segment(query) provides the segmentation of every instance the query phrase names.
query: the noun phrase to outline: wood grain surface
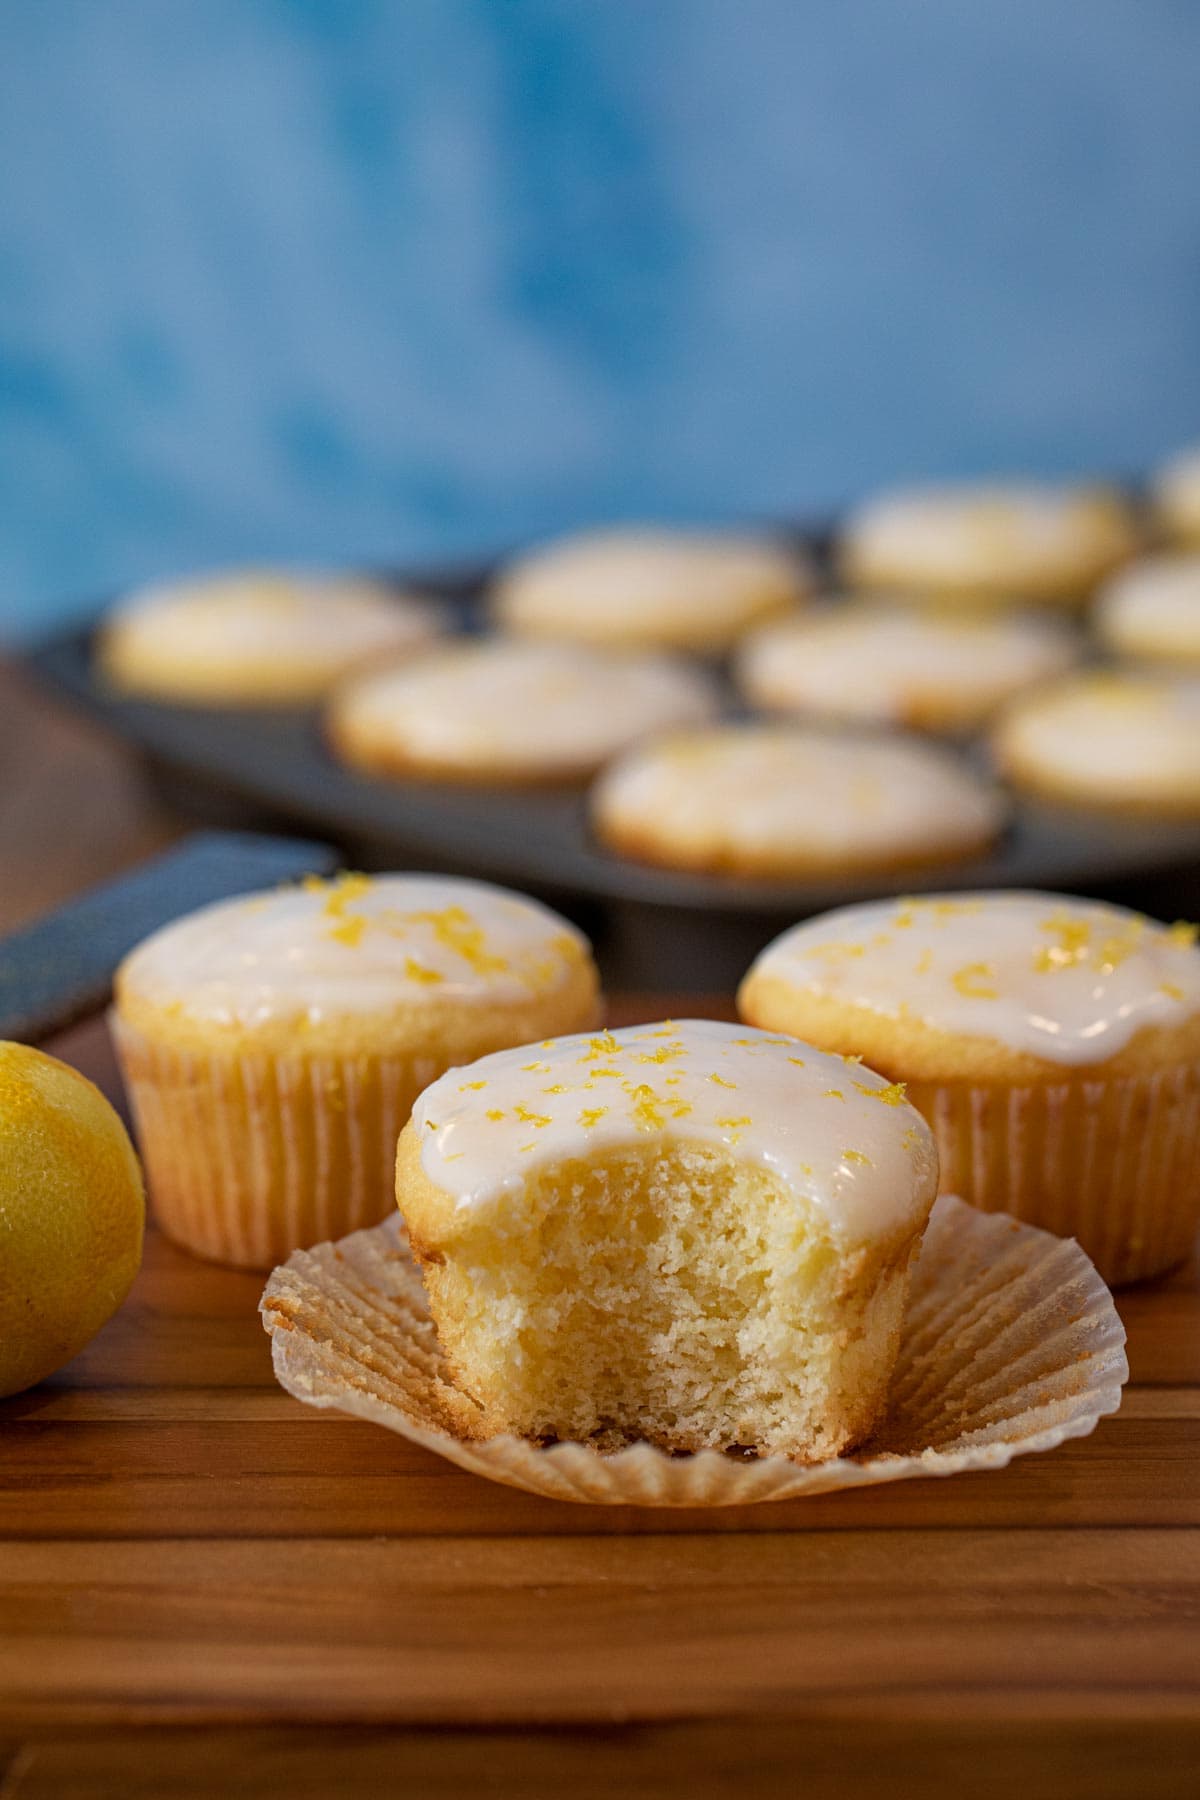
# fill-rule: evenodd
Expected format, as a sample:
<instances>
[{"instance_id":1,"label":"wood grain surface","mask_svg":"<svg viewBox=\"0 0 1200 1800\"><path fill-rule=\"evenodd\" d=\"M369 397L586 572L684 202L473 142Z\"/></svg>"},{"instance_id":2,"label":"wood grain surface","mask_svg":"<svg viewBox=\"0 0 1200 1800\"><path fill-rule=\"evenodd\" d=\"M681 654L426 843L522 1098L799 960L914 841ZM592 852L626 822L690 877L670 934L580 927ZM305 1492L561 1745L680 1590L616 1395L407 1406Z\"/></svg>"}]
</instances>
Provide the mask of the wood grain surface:
<instances>
[{"instance_id":1,"label":"wood grain surface","mask_svg":"<svg viewBox=\"0 0 1200 1800\"><path fill-rule=\"evenodd\" d=\"M1200 1792L1200 1297L1194 1269L1120 1296L1134 1374L1122 1410L1087 1439L1000 1471L707 1515L567 1506L484 1483L381 1429L302 1408L275 1385L256 1307L262 1281L193 1261L152 1230L142 1273L126 1306L87 1350L47 1385L0 1405L0 1800L51 1796L336 1795L869 1795L1180 1797ZM162 845L178 826L141 799L120 757L82 728L49 719L0 672L0 771L19 766L41 797L17 802L0 782L1 927ZM116 1080L102 1029L93 1023L59 1048L111 1089ZM615 1008L619 1021L722 1004L678 995L628 999ZM106 799L113 830L88 837L76 791L86 770ZM60 846L62 816L79 812L81 838Z\"/></svg>"}]
</instances>

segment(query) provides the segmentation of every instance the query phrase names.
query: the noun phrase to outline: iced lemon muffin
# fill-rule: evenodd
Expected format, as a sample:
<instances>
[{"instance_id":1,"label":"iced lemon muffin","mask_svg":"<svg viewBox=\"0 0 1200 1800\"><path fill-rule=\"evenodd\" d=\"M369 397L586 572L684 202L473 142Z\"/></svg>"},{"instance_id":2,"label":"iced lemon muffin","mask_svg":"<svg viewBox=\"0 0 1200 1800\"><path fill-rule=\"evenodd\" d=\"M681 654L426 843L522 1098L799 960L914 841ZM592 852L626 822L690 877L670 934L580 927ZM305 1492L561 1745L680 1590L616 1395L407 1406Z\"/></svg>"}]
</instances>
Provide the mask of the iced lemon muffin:
<instances>
[{"instance_id":1,"label":"iced lemon muffin","mask_svg":"<svg viewBox=\"0 0 1200 1800\"><path fill-rule=\"evenodd\" d=\"M1004 774L1018 786L1047 799L1145 814L1186 818L1200 817L1200 678L1185 681L1150 675L1092 671L1068 677L1016 702L1002 714L992 737L995 760Z\"/></svg>"},{"instance_id":2,"label":"iced lemon muffin","mask_svg":"<svg viewBox=\"0 0 1200 1800\"><path fill-rule=\"evenodd\" d=\"M432 641L440 629L437 608L366 578L347 574L305 574L266 570L241 570L148 588L131 596L108 615L99 644L100 665L110 683L126 692L174 701L214 705L298 704L316 698L354 666L407 655Z\"/></svg>"},{"instance_id":3,"label":"iced lemon muffin","mask_svg":"<svg viewBox=\"0 0 1200 1800\"><path fill-rule=\"evenodd\" d=\"M480 782L527 782L576 780L590 775L614 754L651 733L713 717L719 706L714 684L703 670L665 656L645 652L603 651L584 646L495 639L449 646L398 668L351 679L336 693L327 715L327 732L340 759L370 773Z\"/></svg>"},{"instance_id":4,"label":"iced lemon muffin","mask_svg":"<svg viewBox=\"0 0 1200 1800\"><path fill-rule=\"evenodd\" d=\"M722 654L749 625L788 611L805 599L811 589L811 573L799 553L764 535L627 528L580 534L542 547L511 563L495 585L493 608L496 621L509 632L603 644L681 649L706 654Z\"/></svg>"},{"instance_id":5,"label":"iced lemon muffin","mask_svg":"<svg viewBox=\"0 0 1200 1800\"><path fill-rule=\"evenodd\" d=\"M1000 794L948 753L915 740L761 725L732 725L667 736L628 753L603 773L593 791L593 821L599 837L619 854L665 867L772 879L876 871L968 857L984 849L997 835L1005 814Z\"/></svg>"},{"instance_id":6,"label":"iced lemon muffin","mask_svg":"<svg viewBox=\"0 0 1200 1800\"><path fill-rule=\"evenodd\" d=\"M561 1039L489 1057L447 1074L422 1095L397 1149L397 1197L422 1271L438 1335L463 1398L458 1430L476 1438L503 1432L586 1441L604 1449L642 1438L670 1450L746 1447L810 1462L826 1459L865 1437L880 1415L897 1350L910 1269L937 1187L936 1157L929 1132L897 1087L856 1064L744 1027L692 1021Z\"/></svg>"},{"instance_id":7,"label":"iced lemon muffin","mask_svg":"<svg viewBox=\"0 0 1200 1800\"><path fill-rule=\"evenodd\" d=\"M1138 537L1130 509L1115 491L1102 487L1065 488L1016 482L938 487L889 494L868 503L850 516L841 541L841 567L850 584L870 590L897 591L918 599L954 598L977 603L1039 602L1072 606L1084 601L1099 581L1136 551Z\"/></svg>"},{"instance_id":8,"label":"iced lemon muffin","mask_svg":"<svg viewBox=\"0 0 1200 1800\"><path fill-rule=\"evenodd\" d=\"M1124 909L1037 892L890 900L830 912L785 932L757 960L740 988L739 1011L756 1026L789 1031L833 1051L855 1054L906 1088L907 1096L934 1128L941 1159L941 1185L986 1210L1008 1212L1060 1235L1076 1237L1108 1282L1126 1282L1158 1272L1187 1255L1200 1220L1200 955L1193 926L1164 926Z\"/></svg>"},{"instance_id":9,"label":"iced lemon muffin","mask_svg":"<svg viewBox=\"0 0 1200 1800\"><path fill-rule=\"evenodd\" d=\"M1200 669L1200 554L1155 557L1138 562L1119 574L1102 590L1093 619L1102 642L1115 654L1135 660Z\"/></svg>"},{"instance_id":10,"label":"iced lemon muffin","mask_svg":"<svg viewBox=\"0 0 1200 1800\"><path fill-rule=\"evenodd\" d=\"M1179 546L1200 548L1200 445L1181 451L1158 469L1151 482L1150 495L1155 518L1162 536Z\"/></svg>"},{"instance_id":11,"label":"iced lemon muffin","mask_svg":"<svg viewBox=\"0 0 1200 1800\"><path fill-rule=\"evenodd\" d=\"M487 1051L587 1025L598 1016L597 980L586 940L564 920L531 900L481 883L414 875L341 876L209 906L153 934L127 958L117 973L113 1029L133 1106L157 1218L175 1240L210 1259L265 1268L302 1246L378 1222L391 1208L396 1139L419 1091L446 1068Z\"/></svg>"},{"instance_id":12,"label":"iced lemon muffin","mask_svg":"<svg viewBox=\"0 0 1200 1800\"><path fill-rule=\"evenodd\" d=\"M1078 637L1055 619L1019 614L980 616L866 603L841 605L759 628L742 642L734 665L739 686L749 702L765 711L892 723L933 731L962 732L974 728L1017 692L1068 668L1081 654Z\"/></svg>"}]
</instances>

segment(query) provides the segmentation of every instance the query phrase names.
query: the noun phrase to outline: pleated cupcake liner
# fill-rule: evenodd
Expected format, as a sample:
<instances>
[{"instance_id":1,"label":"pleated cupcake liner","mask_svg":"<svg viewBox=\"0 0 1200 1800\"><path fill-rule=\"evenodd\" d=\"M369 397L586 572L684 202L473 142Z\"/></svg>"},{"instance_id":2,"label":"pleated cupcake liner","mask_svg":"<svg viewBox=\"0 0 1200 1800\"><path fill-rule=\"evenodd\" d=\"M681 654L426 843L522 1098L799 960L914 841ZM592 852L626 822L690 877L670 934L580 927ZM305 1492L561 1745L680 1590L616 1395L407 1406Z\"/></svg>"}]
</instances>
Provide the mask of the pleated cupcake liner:
<instances>
[{"instance_id":1,"label":"pleated cupcake liner","mask_svg":"<svg viewBox=\"0 0 1200 1800\"><path fill-rule=\"evenodd\" d=\"M1200 1223L1200 1066L1188 1065L1144 1074L1006 1089L963 1083L908 1083L908 1097L930 1124L938 1141L943 1187L986 1211L1004 1212L1063 1236L1076 1237L1106 1282L1118 1286L1159 1274L1188 1256Z\"/></svg>"},{"instance_id":2,"label":"pleated cupcake liner","mask_svg":"<svg viewBox=\"0 0 1200 1800\"><path fill-rule=\"evenodd\" d=\"M267 1269L299 1247L375 1224L394 1208L395 1143L418 1095L443 1069L434 1058L397 1056L359 1057L201 1054L157 1043L113 1014L110 1022L130 1097L156 1219L173 1241L207 1259L240 1267Z\"/></svg>"},{"instance_id":3,"label":"pleated cupcake liner","mask_svg":"<svg viewBox=\"0 0 1200 1800\"><path fill-rule=\"evenodd\" d=\"M454 1425L469 1402L450 1378L399 1218L293 1255L268 1280L260 1307L281 1386L307 1404L370 1420L483 1477L549 1497L592 1504L688 1507L742 1505L915 1478L1002 1467L1012 1459L1090 1433L1102 1416L1117 1410L1127 1373L1124 1331L1107 1287L1080 1247L1003 1215L981 1213L949 1195L937 1201L915 1269L886 1415L870 1441L852 1453L817 1465L800 1465L778 1455L749 1458L710 1450L675 1457L643 1442L606 1454L578 1442L542 1446L507 1434L477 1441L460 1436Z\"/></svg>"}]
</instances>

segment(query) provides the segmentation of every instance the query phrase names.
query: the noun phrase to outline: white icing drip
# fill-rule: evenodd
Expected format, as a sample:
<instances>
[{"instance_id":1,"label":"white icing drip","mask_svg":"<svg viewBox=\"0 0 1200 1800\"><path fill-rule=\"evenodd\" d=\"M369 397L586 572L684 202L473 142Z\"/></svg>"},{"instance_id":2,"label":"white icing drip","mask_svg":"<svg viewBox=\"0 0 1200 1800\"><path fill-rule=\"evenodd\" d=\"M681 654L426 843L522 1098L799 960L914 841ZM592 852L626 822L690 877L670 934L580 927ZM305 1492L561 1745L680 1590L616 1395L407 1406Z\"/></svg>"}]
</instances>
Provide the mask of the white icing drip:
<instances>
[{"instance_id":1,"label":"white icing drip","mask_svg":"<svg viewBox=\"0 0 1200 1800\"><path fill-rule=\"evenodd\" d=\"M378 747L390 745L417 761L474 767L483 761L498 769L592 770L617 751L653 731L704 720L717 712L717 690L704 672L668 658L646 654L595 651L578 646L499 639L447 648L408 665L351 682L338 697L337 712L355 738Z\"/></svg>"},{"instance_id":2,"label":"white icing drip","mask_svg":"<svg viewBox=\"0 0 1200 1800\"><path fill-rule=\"evenodd\" d=\"M1200 795L1200 681L1175 681L1150 677L1083 673L1019 703L1002 720L996 740L1001 759L1011 757L1020 769L1045 768L1046 777L1069 780L1082 793L1116 801L1186 794Z\"/></svg>"},{"instance_id":3,"label":"white icing drip","mask_svg":"<svg viewBox=\"0 0 1200 1800\"><path fill-rule=\"evenodd\" d=\"M155 586L132 595L109 615L115 627L146 647L185 661L192 656L207 664L225 658L276 656L292 661L313 658L345 664L369 654L408 648L429 639L436 631L437 609L360 576L245 570Z\"/></svg>"},{"instance_id":4,"label":"white icing drip","mask_svg":"<svg viewBox=\"0 0 1200 1800\"><path fill-rule=\"evenodd\" d=\"M1096 608L1096 626L1109 644L1132 655L1200 657L1200 555L1150 558L1117 576L1105 589Z\"/></svg>"},{"instance_id":5,"label":"white icing drip","mask_svg":"<svg viewBox=\"0 0 1200 1800\"><path fill-rule=\"evenodd\" d=\"M803 708L836 716L902 720L914 705L939 700L963 715L982 711L1022 686L1068 667L1079 655L1076 636L1053 620L1029 617L944 616L895 607L852 605L762 628L746 643L739 659L739 673L751 696L770 706Z\"/></svg>"},{"instance_id":6,"label":"white icing drip","mask_svg":"<svg viewBox=\"0 0 1200 1800\"><path fill-rule=\"evenodd\" d=\"M533 901L483 883L425 876L392 875L369 879L355 876L274 891L208 906L156 932L129 956L121 972L122 993L156 1004L178 1001L193 1019L252 1027L280 1017L304 1017L314 1024L339 1015L382 1013L393 1007L519 1001L554 991L587 954L586 939L562 918Z\"/></svg>"},{"instance_id":7,"label":"white icing drip","mask_svg":"<svg viewBox=\"0 0 1200 1800\"><path fill-rule=\"evenodd\" d=\"M589 1036L572 1036L488 1056L442 1077L423 1093L412 1112L425 1174L461 1208L482 1207L519 1190L532 1172L567 1159L585 1158L658 1139L721 1145L741 1161L769 1169L820 1209L839 1239L864 1242L919 1218L933 1177L934 1153L929 1130L897 1089L863 1066L745 1026L688 1020Z\"/></svg>"},{"instance_id":8,"label":"white icing drip","mask_svg":"<svg viewBox=\"0 0 1200 1800\"><path fill-rule=\"evenodd\" d=\"M998 830L1005 809L1000 795L945 752L917 741L850 736L791 727L723 727L662 740L628 754L602 776L594 794L598 817L617 828L654 829L667 845L716 842L748 855L794 852L798 858L829 860L914 855L946 846L978 843Z\"/></svg>"},{"instance_id":9,"label":"white icing drip","mask_svg":"<svg viewBox=\"0 0 1200 1800\"><path fill-rule=\"evenodd\" d=\"M892 900L839 909L794 927L772 943L754 963L751 977L770 978L893 1018L913 1017L937 1029L985 1038L1066 1066L1103 1062L1122 1049L1143 1026L1175 1024L1200 1010L1200 955L1185 930L1166 928L1127 910L1057 895L1005 893Z\"/></svg>"}]
</instances>

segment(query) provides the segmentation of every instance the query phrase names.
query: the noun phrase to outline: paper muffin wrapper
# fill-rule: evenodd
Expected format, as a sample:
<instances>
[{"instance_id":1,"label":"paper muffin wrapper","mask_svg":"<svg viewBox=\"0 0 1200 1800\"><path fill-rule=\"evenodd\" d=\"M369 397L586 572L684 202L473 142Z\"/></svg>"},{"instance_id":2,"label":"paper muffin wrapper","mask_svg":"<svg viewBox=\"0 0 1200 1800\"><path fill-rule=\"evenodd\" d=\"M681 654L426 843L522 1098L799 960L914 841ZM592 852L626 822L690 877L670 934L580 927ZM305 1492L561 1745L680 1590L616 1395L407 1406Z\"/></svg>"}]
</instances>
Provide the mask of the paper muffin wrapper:
<instances>
[{"instance_id":1,"label":"paper muffin wrapper","mask_svg":"<svg viewBox=\"0 0 1200 1800\"><path fill-rule=\"evenodd\" d=\"M396 1141L418 1094L444 1067L431 1057L204 1055L157 1043L113 1014L110 1021L131 1101L156 1219L173 1241L208 1259L241 1267L267 1269L297 1248L376 1223L393 1210Z\"/></svg>"},{"instance_id":2,"label":"paper muffin wrapper","mask_svg":"<svg viewBox=\"0 0 1200 1800\"><path fill-rule=\"evenodd\" d=\"M1200 1066L1186 1065L1144 1074L1005 1089L965 1083L908 1083L908 1097L934 1129L940 1155L942 1187L984 1210L1007 1213L1052 1232L1077 1239L1108 1283L1117 1286L1158 1274L1189 1255L1200 1220Z\"/></svg>"},{"instance_id":3,"label":"paper muffin wrapper","mask_svg":"<svg viewBox=\"0 0 1200 1800\"><path fill-rule=\"evenodd\" d=\"M912 1478L1002 1467L1013 1458L1091 1432L1100 1417L1117 1409L1127 1372L1123 1328L1108 1290L1079 1246L1003 1216L983 1214L946 1195L936 1203L915 1270L886 1416L870 1441L851 1454L809 1467L777 1455L745 1460L711 1450L675 1457L644 1443L606 1454L578 1442L541 1446L507 1434L469 1442L454 1431L465 1401L450 1379L400 1219L297 1254L271 1274L260 1306L280 1384L299 1400L373 1421L483 1477L553 1498L592 1503L676 1507L740 1505Z\"/></svg>"}]
</instances>

